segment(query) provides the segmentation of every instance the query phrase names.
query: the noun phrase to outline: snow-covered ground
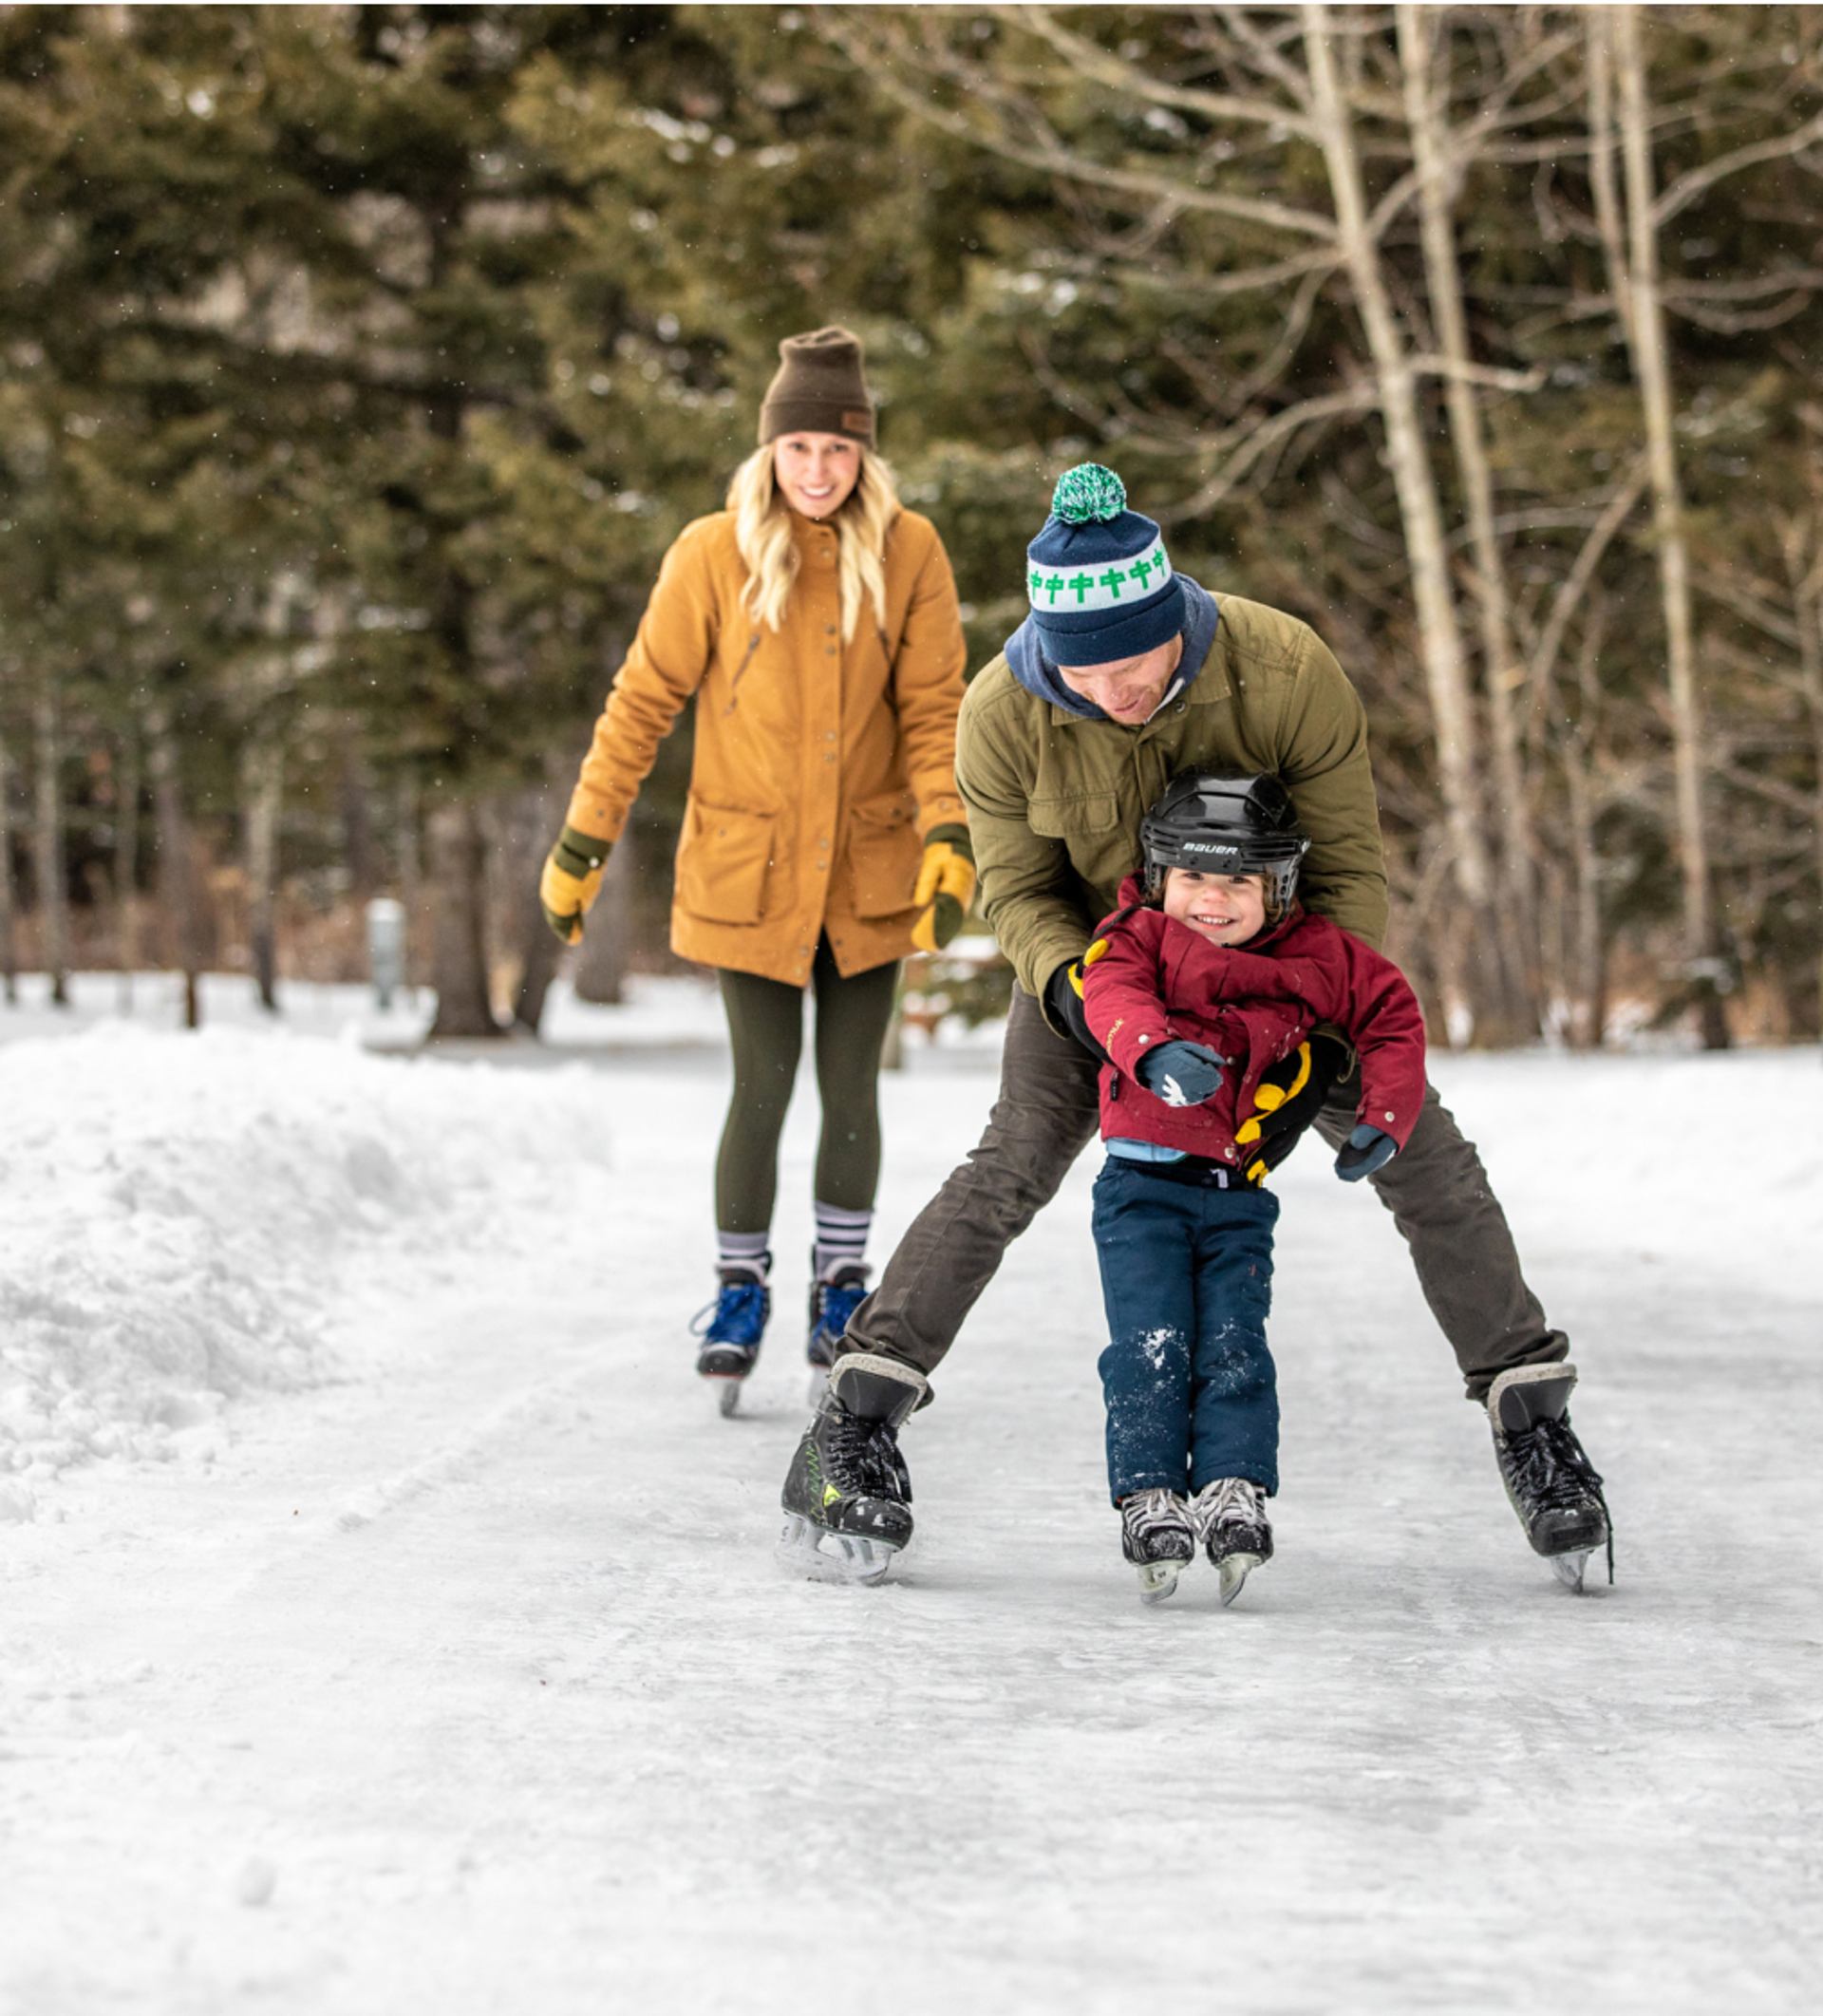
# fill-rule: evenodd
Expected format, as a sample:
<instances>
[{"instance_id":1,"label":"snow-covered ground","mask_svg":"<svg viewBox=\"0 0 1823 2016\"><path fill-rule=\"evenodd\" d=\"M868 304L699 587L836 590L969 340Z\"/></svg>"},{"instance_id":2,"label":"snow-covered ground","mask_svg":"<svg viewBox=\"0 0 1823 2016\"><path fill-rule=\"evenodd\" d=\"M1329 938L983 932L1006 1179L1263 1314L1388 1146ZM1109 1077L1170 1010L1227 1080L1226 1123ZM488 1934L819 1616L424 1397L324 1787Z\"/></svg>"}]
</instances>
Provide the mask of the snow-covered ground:
<instances>
[{"instance_id":1,"label":"snow-covered ground","mask_svg":"<svg viewBox=\"0 0 1823 2016\"><path fill-rule=\"evenodd\" d=\"M803 1411L796 1353L815 1103L804 1087L786 1141L776 1328L741 1420L722 1422L690 1375L682 1321L706 1293L707 1169L726 1083L711 1001L685 984L573 1023L563 1053L444 1063L365 1052L359 999L299 995L271 1031L224 986L201 1037L177 1034L143 995L133 1024L1 1010L0 1173L0 1990L5 2016L410 2011L1125 2011L1158 2001L1252 2012L1808 2010L1823 1983L1821 1382L1823 1071L1815 1050L1712 1058L1438 1059L1438 1082L1486 1156L1545 1303L1577 1341L1579 1426L1610 1483L1619 1586L1578 1601L1527 1553L1388 1218L1308 1149L1286 1174L1274 1329L1287 1419L1278 1557L1224 1613L1208 1576L1156 1611L1137 1604L1102 1494L1088 1157L990 1289L907 1441L921 1523L914 1553L879 1591L793 1582L771 1560L777 1489ZM993 1087L990 1049L919 1050L886 1088L889 1238L973 1140Z\"/></svg>"}]
</instances>

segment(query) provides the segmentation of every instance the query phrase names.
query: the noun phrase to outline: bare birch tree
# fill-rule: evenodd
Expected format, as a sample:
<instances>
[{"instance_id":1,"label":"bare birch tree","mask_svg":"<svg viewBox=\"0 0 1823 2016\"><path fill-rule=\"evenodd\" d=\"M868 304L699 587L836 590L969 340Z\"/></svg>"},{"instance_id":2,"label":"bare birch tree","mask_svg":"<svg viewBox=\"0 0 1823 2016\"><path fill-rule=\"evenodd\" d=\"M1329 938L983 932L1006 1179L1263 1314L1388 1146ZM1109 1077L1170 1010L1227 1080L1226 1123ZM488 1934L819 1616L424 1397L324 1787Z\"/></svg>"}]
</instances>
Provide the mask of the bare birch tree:
<instances>
[{"instance_id":1,"label":"bare birch tree","mask_svg":"<svg viewBox=\"0 0 1823 2016\"><path fill-rule=\"evenodd\" d=\"M1341 85L1332 22L1326 9L1308 4L1301 9L1311 102L1334 203L1338 242L1368 349L1412 573L1419 635L1436 737L1438 774L1457 887L1487 955L1498 965L1505 934L1499 927L1493 869L1488 851L1472 690L1451 579L1443 513L1424 435L1412 347L1393 302L1367 198L1351 107ZM1504 975L1493 989L1476 989L1476 1008L1503 1014L1511 1000Z\"/></svg>"},{"instance_id":2,"label":"bare birch tree","mask_svg":"<svg viewBox=\"0 0 1823 2016\"><path fill-rule=\"evenodd\" d=\"M1615 69L1626 194L1626 253L1625 325L1640 393L1647 449L1663 615L1675 784L1676 831L1683 900L1683 947L1688 977L1700 985L1700 1029L1705 1048L1725 1047L1730 1038L1720 993L1703 978L1716 967L1717 944L1705 827L1701 714L1696 676L1689 556L1677 448L1668 344L1661 289L1648 84L1637 5L1590 11L1590 34L1608 37Z\"/></svg>"},{"instance_id":3,"label":"bare birch tree","mask_svg":"<svg viewBox=\"0 0 1823 2016\"><path fill-rule=\"evenodd\" d=\"M1438 354L1447 367L1442 382L1453 447L1464 499L1475 565L1475 600L1479 625L1490 747L1489 779L1494 828L1500 836L1498 930L1504 949L1507 1006L1535 1029L1538 1012L1532 824L1519 744L1517 708L1525 675L1515 646L1505 556L1495 527L1494 489L1470 346L1456 238L1455 201L1465 163L1453 145L1445 99L1435 75L1436 29L1448 27L1448 10L1400 4L1397 12L1405 107L1416 170L1425 275Z\"/></svg>"}]
</instances>

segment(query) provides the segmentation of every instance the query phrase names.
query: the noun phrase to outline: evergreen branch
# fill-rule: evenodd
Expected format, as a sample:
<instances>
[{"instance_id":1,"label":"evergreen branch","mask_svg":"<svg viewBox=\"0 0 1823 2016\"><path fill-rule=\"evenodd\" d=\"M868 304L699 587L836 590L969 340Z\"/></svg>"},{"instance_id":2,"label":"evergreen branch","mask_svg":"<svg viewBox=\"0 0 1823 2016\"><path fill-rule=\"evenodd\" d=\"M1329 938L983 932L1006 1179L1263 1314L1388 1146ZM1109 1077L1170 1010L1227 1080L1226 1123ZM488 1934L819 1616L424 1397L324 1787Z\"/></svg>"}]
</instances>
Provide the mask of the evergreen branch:
<instances>
[{"instance_id":1,"label":"evergreen branch","mask_svg":"<svg viewBox=\"0 0 1823 2016\"><path fill-rule=\"evenodd\" d=\"M1273 103L1161 83L1137 66L1104 49L1090 39L1060 26L1046 7L1002 7L993 9L999 16L1039 37L1071 62L1081 73L1129 95L1173 109L1193 111L1213 122L1231 120L1280 127L1313 141L1317 139L1314 123L1307 116Z\"/></svg>"},{"instance_id":2,"label":"evergreen branch","mask_svg":"<svg viewBox=\"0 0 1823 2016\"><path fill-rule=\"evenodd\" d=\"M870 42L848 18L834 15L818 21L818 32L871 75L874 83L905 110L960 141L1024 166L1039 169L1062 179L1155 199L1169 198L1189 209L1284 230L1325 242L1333 237L1333 226L1321 216L1287 205L1225 194L1162 175L1099 161L1072 150L1047 127L1041 144L1021 141L1004 129L985 130L959 113L939 105L903 80L892 57L910 58L907 49L878 39ZM982 87L975 94L988 100L995 94Z\"/></svg>"}]
</instances>

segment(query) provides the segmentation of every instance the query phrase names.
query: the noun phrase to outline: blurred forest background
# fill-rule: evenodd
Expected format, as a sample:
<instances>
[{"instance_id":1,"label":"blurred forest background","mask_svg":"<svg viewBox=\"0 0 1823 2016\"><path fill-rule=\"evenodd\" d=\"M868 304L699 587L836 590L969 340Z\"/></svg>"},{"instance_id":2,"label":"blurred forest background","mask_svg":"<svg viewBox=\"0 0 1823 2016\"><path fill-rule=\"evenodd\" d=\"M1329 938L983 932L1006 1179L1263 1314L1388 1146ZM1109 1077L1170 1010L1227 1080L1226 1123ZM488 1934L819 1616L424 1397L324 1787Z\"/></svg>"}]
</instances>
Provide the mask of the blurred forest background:
<instances>
[{"instance_id":1,"label":"blurred forest background","mask_svg":"<svg viewBox=\"0 0 1823 2016\"><path fill-rule=\"evenodd\" d=\"M397 895L446 1031L536 1023L558 951L537 919L535 882L608 683L668 540L722 500L784 333L840 319L866 336L888 459L950 546L978 667L1022 616L1022 557L1061 468L1086 456L1116 465L1189 574L1309 619L1367 701L1394 890L1394 938L1441 1036L1591 1045L1652 1021L1704 1042L1815 1040L1823 1008L1823 10L1806 8L141 7L0 9L0 968L14 972L159 967L327 980L362 972L365 903ZM687 722L667 744L591 928L581 984L611 999L622 966L663 963L670 857L689 757Z\"/></svg>"}]
</instances>

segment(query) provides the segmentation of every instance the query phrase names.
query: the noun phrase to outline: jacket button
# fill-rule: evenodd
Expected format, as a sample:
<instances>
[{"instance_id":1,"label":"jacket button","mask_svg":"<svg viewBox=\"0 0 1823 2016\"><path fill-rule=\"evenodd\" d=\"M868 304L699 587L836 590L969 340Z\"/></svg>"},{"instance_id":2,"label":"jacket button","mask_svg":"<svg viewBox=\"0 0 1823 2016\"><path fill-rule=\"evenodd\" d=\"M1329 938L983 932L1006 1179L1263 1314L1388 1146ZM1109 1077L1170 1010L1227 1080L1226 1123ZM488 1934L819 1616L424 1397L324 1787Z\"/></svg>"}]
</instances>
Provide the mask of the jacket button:
<instances>
[{"instance_id":1,"label":"jacket button","mask_svg":"<svg viewBox=\"0 0 1823 2016\"><path fill-rule=\"evenodd\" d=\"M826 625L826 634L830 636L834 636L837 634L837 626L834 624Z\"/></svg>"}]
</instances>

